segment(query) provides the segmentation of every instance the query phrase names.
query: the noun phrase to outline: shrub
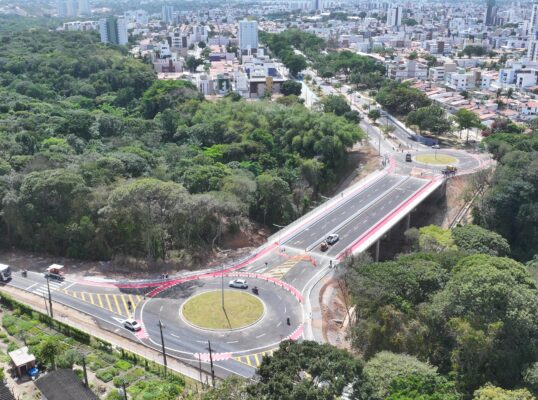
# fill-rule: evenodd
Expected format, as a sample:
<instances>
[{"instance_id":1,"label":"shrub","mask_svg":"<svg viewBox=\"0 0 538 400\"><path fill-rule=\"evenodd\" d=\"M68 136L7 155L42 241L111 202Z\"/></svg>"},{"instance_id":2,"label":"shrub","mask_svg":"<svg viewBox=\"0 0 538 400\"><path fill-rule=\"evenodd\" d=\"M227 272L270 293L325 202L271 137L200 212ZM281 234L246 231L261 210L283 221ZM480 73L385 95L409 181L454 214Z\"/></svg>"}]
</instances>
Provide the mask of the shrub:
<instances>
[{"instance_id":1,"label":"shrub","mask_svg":"<svg viewBox=\"0 0 538 400\"><path fill-rule=\"evenodd\" d=\"M119 360L113 365L117 368L123 371L127 371L132 368L132 365L127 361L123 360Z\"/></svg>"},{"instance_id":2,"label":"shrub","mask_svg":"<svg viewBox=\"0 0 538 400\"><path fill-rule=\"evenodd\" d=\"M112 367L108 367L110 368L102 369L96 372L96 377L102 381L106 383L111 381L114 377L118 375L118 371L114 368Z\"/></svg>"}]
</instances>

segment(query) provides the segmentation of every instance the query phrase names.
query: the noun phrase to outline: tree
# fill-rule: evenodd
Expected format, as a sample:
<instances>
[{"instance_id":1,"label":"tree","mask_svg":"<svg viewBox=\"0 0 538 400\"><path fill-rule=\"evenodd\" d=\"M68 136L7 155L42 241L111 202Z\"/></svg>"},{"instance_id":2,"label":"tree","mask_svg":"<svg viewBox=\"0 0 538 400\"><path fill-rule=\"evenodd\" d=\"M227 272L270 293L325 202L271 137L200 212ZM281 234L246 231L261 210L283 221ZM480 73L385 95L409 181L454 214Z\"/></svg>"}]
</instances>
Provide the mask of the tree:
<instances>
[{"instance_id":1,"label":"tree","mask_svg":"<svg viewBox=\"0 0 538 400\"><path fill-rule=\"evenodd\" d=\"M300 96L302 91L302 86L300 82L298 82L291 80L287 80L282 83L281 89L281 93L285 96L293 95Z\"/></svg>"},{"instance_id":2,"label":"tree","mask_svg":"<svg viewBox=\"0 0 538 400\"><path fill-rule=\"evenodd\" d=\"M424 251L435 252L441 252L447 250L451 250L455 249L454 240L452 236L452 232L450 230L446 230L436 225L428 225L430 226L421 227L419 230L419 245L420 249Z\"/></svg>"},{"instance_id":3,"label":"tree","mask_svg":"<svg viewBox=\"0 0 538 400\"><path fill-rule=\"evenodd\" d=\"M396 354L383 351L378 353L365 364L364 369L364 376L371 391L369 399L374 400L382 400L387 398L391 393L390 389L393 384L398 384L397 379L413 377L423 380L436 380L440 378L435 367L420 361L415 357L403 354ZM400 380L399 385L403 384Z\"/></svg>"},{"instance_id":4,"label":"tree","mask_svg":"<svg viewBox=\"0 0 538 400\"><path fill-rule=\"evenodd\" d=\"M286 57L282 60L285 65L289 70L290 74L293 76L295 76L303 70L307 68L307 63L305 57L300 55L291 54Z\"/></svg>"},{"instance_id":5,"label":"tree","mask_svg":"<svg viewBox=\"0 0 538 400\"><path fill-rule=\"evenodd\" d=\"M426 376L413 374L403 377L395 378L392 382L389 391L390 395L385 400L414 400L418 399L425 400L459 400L463 397L457 392L453 383L448 381L443 376Z\"/></svg>"},{"instance_id":6,"label":"tree","mask_svg":"<svg viewBox=\"0 0 538 400\"><path fill-rule=\"evenodd\" d=\"M450 131L451 125L445 116L444 110L438 106L432 104L431 106L423 107L411 112L407 115L406 124L418 126L421 132L427 130L437 137Z\"/></svg>"},{"instance_id":7,"label":"tree","mask_svg":"<svg viewBox=\"0 0 538 400\"><path fill-rule=\"evenodd\" d=\"M232 399L243 400L248 400L248 395L247 390L248 384L246 380L234 375L232 375L219 382L217 386L206 391L203 395L202 400L228 400Z\"/></svg>"},{"instance_id":8,"label":"tree","mask_svg":"<svg viewBox=\"0 0 538 400\"><path fill-rule=\"evenodd\" d=\"M333 113L339 116L343 116L346 112L352 111L347 101L344 96L340 95L330 95L325 97L321 100L321 104L324 112L328 113L329 112Z\"/></svg>"},{"instance_id":9,"label":"tree","mask_svg":"<svg viewBox=\"0 0 538 400\"><path fill-rule=\"evenodd\" d=\"M490 384L488 384L476 391L474 395L473 400L532 400L536 398L533 395L525 389L511 390L506 390L499 387L496 387Z\"/></svg>"},{"instance_id":10,"label":"tree","mask_svg":"<svg viewBox=\"0 0 538 400\"><path fill-rule=\"evenodd\" d=\"M327 344L321 344L311 341L296 342L290 341L283 341L272 357L264 357L257 371L257 382L248 387L248 392L252 398L283 399L298 400L302 399L321 400L338 399L347 385L352 385L356 394L360 393L363 381L362 372L362 363L345 350L341 350Z\"/></svg>"},{"instance_id":11,"label":"tree","mask_svg":"<svg viewBox=\"0 0 538 400\"><path fill-rule=\"evenodd\" d=\"M372 120L375 125L376 120L380 118L381 117L381 113L380 110L377 109L373 109L368 112L368 118Z\"/></svg>"},{"instance_id":12,"label":"tree","mask_svg":"<svg viewBox=\"0 0 538 400\"><path fill-rule=\"evenodd\" d=\"M198 44L198 47L201 49L205 49L206 47L206 43L204 41L200 41Z\"/></svg>"},{"instance_id":13,"label":"tree","mask_svg":"<svg viewBox=\"0 0 538 400\"><path fill-rule=\"evenodd\" d=\"M200 99L203 97L193 84L189 82L180 80L158 80L143 94L141 101L141 110L143 115L149 119L153 118L158 113L174 106L193 99Z\"/></svg>"},{"instance_id":14,"label":"tree","mask_svg":"<svg viewBox=\"0 0 538 400\"><path fill-rule=\"evenodd\" d=\"M40 343L38 353L38 358L44 362L48 364L54 369L56 368L56 357L60 354L61 348L60 343L57 338L53 337L49 337Z\"/></svg>"},{"instance_id":15,"label":"tree","mask_svg":"<svg viewBox=\"0 0 538 400\"><path fill-rule=\"evenodd\" d=\"M428 317L431 328L436 331L436 344L432 354L447 352L445 362L450 364L458 387L466 393L470 393L486 383L493 380L506 387L512 387L521 382L523 369L538 358L538 320L526 318L538 312L538 290L536 284L530 277L524 266L513 260L485 255L473 255L462 258L452 270L452 275L443 290L434 295L432 302L424 311Z\"/></svg>"},{"instance_id":16,"label":"tree","mask_svg":"<svg viewBox=\"0 0 538 400\"><path fill-rule=\"evenodd\" d=\"M454 115L455 122L456 122L460 130L460 139L461 137L461 130L467 130L471 128L477 128L481 126L480 120L476 114L472 111L462 108L457 111ZM466 143L468 141L469 131L467 133Z\"/></svg>"},{"instance_id":17,"label":"tree","mask_svg":"<svg viewBox=\"0 0 538 400\"><path fill-rule=\"evenodd\" d=\"M459 249L470 252L477 253L487 254L495 256L504 256L510 254L510 247L507 241L499 234L471 224L453 228L452 231L452 238Z\"/></svg>"},{"instance_id":18,"label":"tree","mask_svg":"<svg viewBox=\"0 0 538 400\"><path fill-rule=\"evenodd\" d=\"M432 103L423 92L411 87L405 83L386 82L384 86L379 90L376 96L376 100L391 113L404 116L417 109L428 106Z\"/></svg>"},{"instance_id":19,"label":"tree","mask_svg":"<svg viewBox=\"0 0 538 400\"><path fill-rule=\"evenodd\" d=\"M204 61L201 59L196 58L191 56L186 59L186 65L188 70L192 73L196 71L198 67L199 66L204 64Z\"/></svg>"}]
</instances>

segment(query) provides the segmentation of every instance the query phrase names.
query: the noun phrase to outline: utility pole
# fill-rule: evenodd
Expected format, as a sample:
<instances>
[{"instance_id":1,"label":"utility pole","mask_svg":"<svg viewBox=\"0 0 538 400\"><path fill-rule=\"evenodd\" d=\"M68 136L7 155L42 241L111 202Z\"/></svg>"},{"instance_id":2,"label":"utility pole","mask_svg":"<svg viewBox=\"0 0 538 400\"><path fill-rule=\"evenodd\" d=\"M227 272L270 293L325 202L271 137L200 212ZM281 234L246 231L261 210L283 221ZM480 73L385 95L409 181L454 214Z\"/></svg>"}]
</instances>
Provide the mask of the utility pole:
<instances>
[{"instance_id":1,"label":"utility pole","mask_svg":"<svg viewBox=\"0 0 538 400\"><path fill-rule=\"evenodd\" d=\"M50 288L50 284L49 283L50 278L47 274L46 280L47 280L48 297L49 301L50 315L51 318L54 318L53 313L52 300Z\"/></svg>"},{"instance_id":2,"label":"utility pole","mask_svg":"<svg viewBox=\"0 0 538 400\"><path fill-rule=\"evenodd\" d=\"M224 299L224 264L225 263L221 264L221 305L223 310L225 310Z\"/></svg>"},{"instance_id":3,"label":"utility pole","mask_svg":"<svg viewBox=\"0 0 538 400\"><path fill-rule=\"evenodd\" d=\"M167 370L167 365L166 352L164 340L163 331L163 325L161 320L159 320L159 324L161 340L162 348L163 360L164 364L165 374L166 376Z\"/></svg>"},{"instance_id":4,"label":"utility pole","mask_svg":"<svg viewBox=\"0 0 538 400\"><path fill-rule=\"evenodd\" d=\"M212 386L215 387L215 375L213 363L212 353L211 344L209 340L208 341L209 350L210 362L211 370Z\"/></svg>"}]
</instances>

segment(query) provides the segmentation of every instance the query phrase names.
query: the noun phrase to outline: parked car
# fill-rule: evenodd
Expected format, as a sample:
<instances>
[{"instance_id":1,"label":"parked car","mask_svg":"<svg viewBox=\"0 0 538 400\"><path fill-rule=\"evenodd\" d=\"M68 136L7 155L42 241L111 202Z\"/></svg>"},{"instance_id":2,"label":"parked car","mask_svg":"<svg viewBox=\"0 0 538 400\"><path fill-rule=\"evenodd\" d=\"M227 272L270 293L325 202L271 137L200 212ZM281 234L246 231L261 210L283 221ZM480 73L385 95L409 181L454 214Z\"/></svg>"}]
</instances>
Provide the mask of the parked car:
<instances>
[{"instance_id":1,"label":"parked car","mask_svg":"<svg viewBox=\"0 0 538 400\"><path fill-rule=\"evenodd\" d=\"M339 239L339 235L334 233L332 234L330 234L326 239L327 244L332 245L336 243Z\"/></svg>"},{"instance_id":2,"label":"parked car","mask_svg":"<svg viewBox=\"0 0 538 400\"><path fill-rule=\"evenodd\" d=\"M236 279L229 282L229 287L243 289L247 289L248 287L247 281L243 279Z\"/></svg>"},{"instance_id":3,"label":"parked car","mask_svg":"<svg viewBox=\"0 0 538 400\"><path fill-rule=\"evenodd\" d=\"M130 330L134 332L140 331L142 328L141 324L137 321L134 319L130 318L130 319L125 320L123 324L125 328Z\"/></svg>"}]
</instances>

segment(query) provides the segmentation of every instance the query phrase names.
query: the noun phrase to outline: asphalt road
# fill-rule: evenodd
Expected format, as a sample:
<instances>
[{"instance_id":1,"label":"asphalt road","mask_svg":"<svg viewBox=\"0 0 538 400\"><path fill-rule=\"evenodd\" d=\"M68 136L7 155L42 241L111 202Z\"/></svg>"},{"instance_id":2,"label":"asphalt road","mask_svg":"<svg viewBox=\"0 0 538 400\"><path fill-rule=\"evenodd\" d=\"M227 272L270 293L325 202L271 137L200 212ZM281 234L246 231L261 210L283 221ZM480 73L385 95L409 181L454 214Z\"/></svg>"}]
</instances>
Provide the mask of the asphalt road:
<instances>
[{"instance_id":1,"label":"asphalt road","mask_svg":"<svg viewBox=\"0 0 538 400\"><path fill-rule=\"evenodd\" d=\"M328 234L336 232L341 225L346 223L349 219L362 212L370 204L378 200L391 191L407 178L403 176L391 175L384 175L378 180L340 204L335 208L329 211L316 221L306 227L295 235L284 242L285 246L307 251L325 239Z\"/></svg>"}]
</instances>

